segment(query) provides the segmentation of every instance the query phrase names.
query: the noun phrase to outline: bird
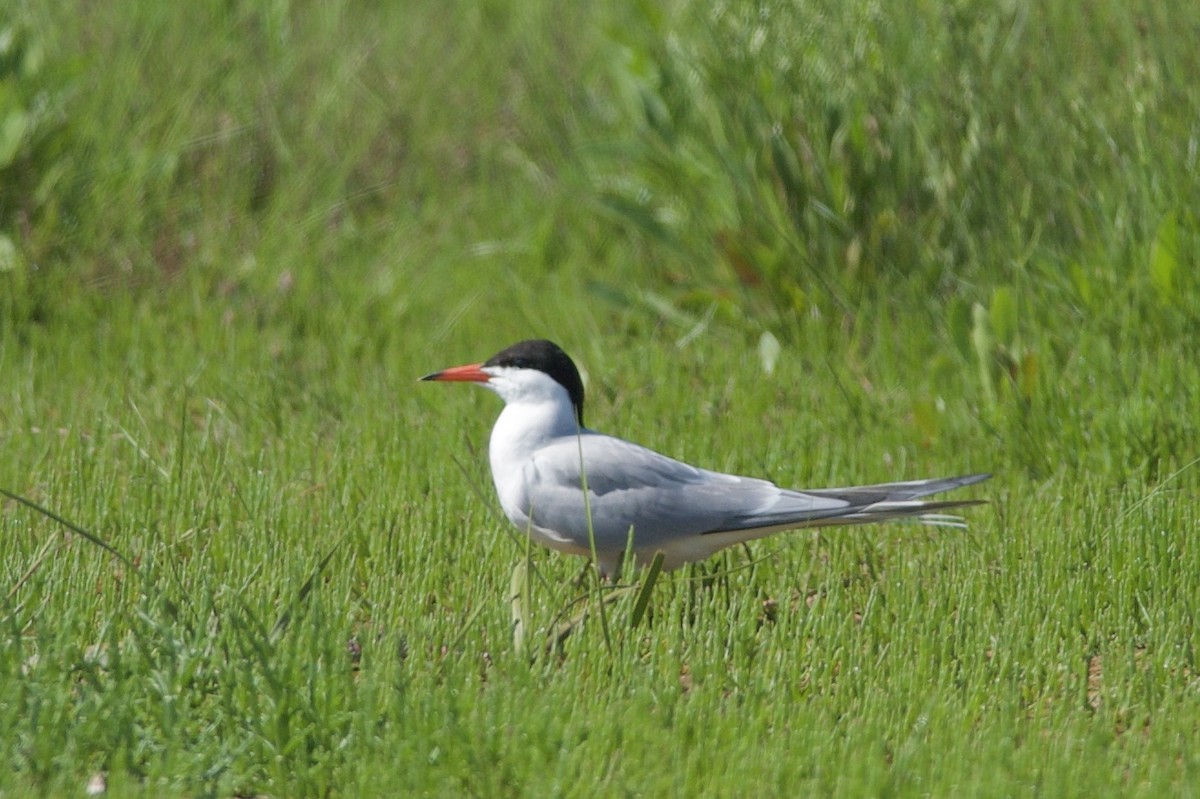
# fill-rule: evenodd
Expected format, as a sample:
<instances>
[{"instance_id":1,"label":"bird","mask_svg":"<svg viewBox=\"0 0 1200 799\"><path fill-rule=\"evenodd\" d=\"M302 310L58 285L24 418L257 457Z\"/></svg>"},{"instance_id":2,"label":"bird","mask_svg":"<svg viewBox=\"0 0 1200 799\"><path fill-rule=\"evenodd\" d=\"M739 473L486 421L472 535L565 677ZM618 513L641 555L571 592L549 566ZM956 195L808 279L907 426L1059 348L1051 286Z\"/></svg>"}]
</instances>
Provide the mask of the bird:
<instances>
[{"instance_id":1,"label":"bird","mask_svg":"<svg viewBox=\"0 0 1200 799\"><path fill-rule=\"evenodd\" d=\"M490 470L501 508L513 525L550 550L593 558L602 578L616 579L627 551L639 565L650 563L661 553L661 569L668 570L706 559L725 548L791 529L863 524L907 518L934 525L965 527L963 519L941 511L982 503L977 499L928 501L924 497L982 482L992 475L983 473L836 488L792 490L764 479L723 473L694 466L618 437L591 430L584 425L584 385L575 363L558 345L542 338L514 343L483 362L448 368L419 378L424 381L475 383L499 395L505 404L492 429L489 445Z\"/></svg>"}]
</instances>

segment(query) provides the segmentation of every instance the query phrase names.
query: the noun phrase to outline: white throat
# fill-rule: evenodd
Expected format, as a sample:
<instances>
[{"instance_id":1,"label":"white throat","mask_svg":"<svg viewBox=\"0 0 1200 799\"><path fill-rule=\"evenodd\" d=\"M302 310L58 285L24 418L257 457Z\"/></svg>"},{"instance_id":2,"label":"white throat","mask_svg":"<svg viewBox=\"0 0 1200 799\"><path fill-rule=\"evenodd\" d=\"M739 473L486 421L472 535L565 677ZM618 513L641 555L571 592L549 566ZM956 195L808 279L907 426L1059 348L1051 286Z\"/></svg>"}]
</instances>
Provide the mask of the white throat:
<instances>
[{"instance_id":1,"label":"white throat","mask_svg":"<svg viewBox=\"0 0 1200 799\"><path fill-rule=\"evenodd\" d=\"M568 393L564 387L542 371L505 367L485 367L492 378L485 386L499 395L506 403L492 430L489 446L489 458L494 483L503 508L510 519L519 524L527 509L524 469L533 466L530 456L553 439L576 435L579 430L576 414Z\"/></svg>"}]
</instances>

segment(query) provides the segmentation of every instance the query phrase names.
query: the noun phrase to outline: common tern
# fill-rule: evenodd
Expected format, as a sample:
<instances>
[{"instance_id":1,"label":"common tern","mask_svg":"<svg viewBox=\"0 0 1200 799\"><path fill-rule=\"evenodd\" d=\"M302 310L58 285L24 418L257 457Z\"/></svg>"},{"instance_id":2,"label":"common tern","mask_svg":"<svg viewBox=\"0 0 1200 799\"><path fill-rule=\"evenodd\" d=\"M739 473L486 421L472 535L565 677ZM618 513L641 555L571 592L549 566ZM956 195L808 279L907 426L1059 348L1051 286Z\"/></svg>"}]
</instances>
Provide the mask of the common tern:
<instances>
[{"instance_id":1,"label":"common tern","mask_svg":"<svg viewBox=\"0 0 1200 799\"><path fill-rule=\"evenodd\" d=\"M489 450L490 468L501 506L508 519L540 545L565 553L595 557L601 575L615 578L625 552L631 551L639 563L649 563L661 551L665 570L707 558L724 548L790 529L870 523L908 517L930 525L966 526L962 519L939 511L976 504L978 500L927 501L924 497L984 481L991 475L979 474L838 488L789 490L766 480L706 470L583 426L584 388L578 369L562 348L547 340L526 340L510 346L483 362L445 369L420 379L429 381L474 382L498 394L506 403L491 432Z\"/></svg>"}]
</instances>

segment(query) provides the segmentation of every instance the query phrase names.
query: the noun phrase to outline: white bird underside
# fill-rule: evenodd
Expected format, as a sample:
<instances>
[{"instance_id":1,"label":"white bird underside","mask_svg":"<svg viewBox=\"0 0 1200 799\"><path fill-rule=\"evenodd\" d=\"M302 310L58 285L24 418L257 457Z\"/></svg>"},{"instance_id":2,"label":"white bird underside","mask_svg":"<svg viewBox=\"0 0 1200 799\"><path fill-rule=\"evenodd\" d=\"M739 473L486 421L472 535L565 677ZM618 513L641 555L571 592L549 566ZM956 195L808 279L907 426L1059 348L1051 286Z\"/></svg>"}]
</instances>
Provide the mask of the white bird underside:
<instances>
[{"instance_id":1,"label":"white bird underside","mask_svg":"<svg viewBox=\"0 0 1200 799\"><path fill-rule=\"evenodd\" d=\"M700 469L621 439L585 430L578 436L562 436L541 446L524 461L519 479L504 481L518 490L501 500L510 519L550 548L582 555L591 555L588 520L602 571L612 574L628 547L640 562L648 562L661 550L667 570L708 557L721 549L785 530L806 527L864 524L909 516L927 524L964 526L960 518L935 512L977 503L973 501L923 501L922 497L982 481L987 474L803 491L784 489L768 481ZM584 477L588 490L588 504L584 503Z\"/></svg>"}]
</instances>

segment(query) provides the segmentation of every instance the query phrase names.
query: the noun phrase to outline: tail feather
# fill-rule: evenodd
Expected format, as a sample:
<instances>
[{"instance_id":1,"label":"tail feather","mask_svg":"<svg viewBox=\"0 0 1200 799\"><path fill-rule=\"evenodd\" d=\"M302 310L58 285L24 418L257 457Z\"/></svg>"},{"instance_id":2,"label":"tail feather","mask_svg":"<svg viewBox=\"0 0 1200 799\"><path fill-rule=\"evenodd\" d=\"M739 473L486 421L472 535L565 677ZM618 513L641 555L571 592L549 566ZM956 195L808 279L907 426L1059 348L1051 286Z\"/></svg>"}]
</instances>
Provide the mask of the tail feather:
<instances>
[{"instance_id":1,"label":"tail feather","mask_svg":"<svg viewBox=\"0 0 1200 799\"><path fill-rule=\"evenodd\" d=\"M927 501L922 497L978 483L989 478L991 474L974 474L965 476L827 489L806 489L798 493L808 497L819 497L845 502L845 506L817 509L807 508L796 514L778 514L768 519L761 517L751 518L746 524L715 530L705 535L738 531L749 534L744 540L788 529L811 527L866 524L897 519L912 519L931 525L964 527L965 523L960 517L938 512L985 503L977 499Z\"/></svg>"},{"instance_id":2,"label":"tail feather","mask_svg":"<svg viewBox=\"0 0 1200 799\"><path fill-rule=\"evenodd\" d=\"M848 523L868 523L892 520L901 520L908 519L933 526L940 526L962 528L967 528L966 520L959 515L939 513L935 511L985 504L986 500L953 500L930 502L915 500L896 502L884 501L841 516Z\"/></svg>"},{"instance_id":3,"label":"tail feather","mask_svg":"<svg viewBox=\"0 0 1200 799\"><path fill-rule=\"evenodd\" d=\"M973 474L964 476L872 485L868 486L802 491L802 495L824 497L845 501L848 506L808 511L791 516L776 517L767 523L728 528L679 539L666 544L660 543L637 552L638 559L648 563L660 550L666 557L662 568L673 569L685 563L706 558L723 548L787 530L829 526L866 524L891 520L910 520L935 526L966 528L964 518L941 511L987 503L978 499L925 501L922 497L978 483L990 478L989 474Z\"/></svg>"},{"instance_id":4,"label":"tail feather","mask_svg":"<svg viewBox=\"0 0 1200 799\"><path fill-rule=\"evenodd\" d=\"M969 475L947 478L935 478L840 488L816 489L806 489L804 493L822 497L844 500L856 506L909 501L978 483L990 478L992 474L978 473ZM969 504L973 501L966 501L951 504Z\"/></svg>"}]
</instances>

